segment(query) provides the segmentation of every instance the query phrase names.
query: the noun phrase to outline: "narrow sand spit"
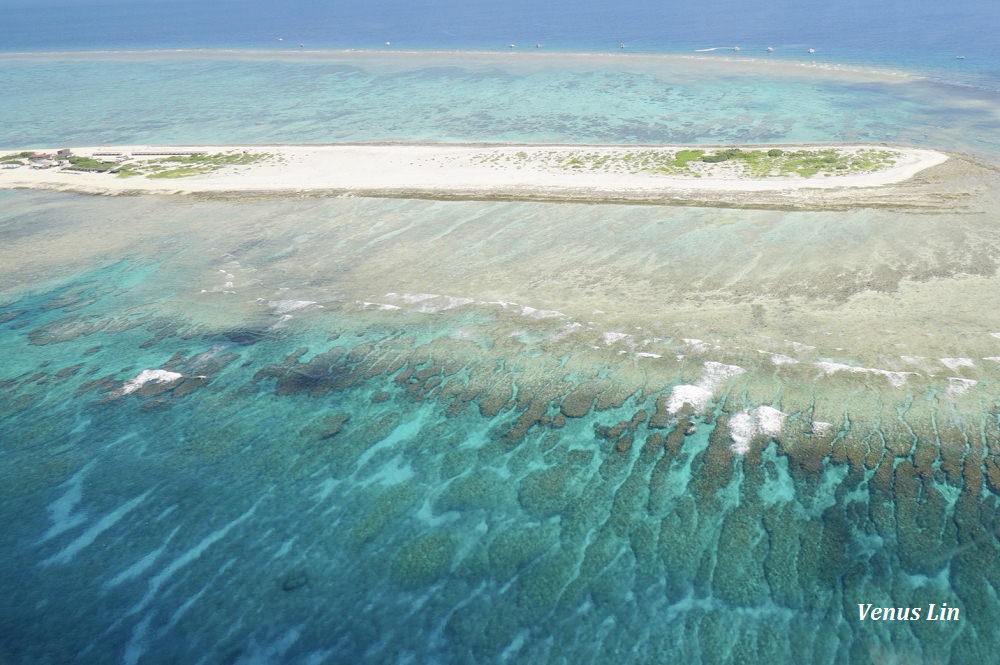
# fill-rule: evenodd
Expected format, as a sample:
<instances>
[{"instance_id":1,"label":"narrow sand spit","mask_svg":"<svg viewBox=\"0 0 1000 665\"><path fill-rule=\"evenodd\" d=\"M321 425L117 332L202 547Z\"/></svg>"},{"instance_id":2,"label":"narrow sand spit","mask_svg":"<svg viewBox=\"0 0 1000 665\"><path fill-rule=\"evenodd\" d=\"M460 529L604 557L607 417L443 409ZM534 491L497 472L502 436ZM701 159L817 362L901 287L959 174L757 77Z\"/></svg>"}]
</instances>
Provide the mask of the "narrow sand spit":
<instances>
[{"instance_id":1,"label":"narrow sand spit","mask_svg":"<svg viewBox=\"0 0 1000 665\"><path fill-rule=\"evenodd\" d=\"M441 198L495 198L560 200L661 202L709 200L754 198L799 197L830 190L871 189L904 182L918 172L947 161L947 154L927 149L854 145L830 146L781 146L786 150L835 150L839 156L875 149L891 152L894 163L869 172L817 173L808 178L796 174L751 178L732 163L693 163L685 173L625 168L624 155L640 151L650 154L675 155L682 147L393 144L336 145L212 146L114 146L72 148L73 155L109 160L108 153L119 153L137 163L157 158L140 154L193 152L262 155L258 161L242 165L227 165L210 172L176 178L120 177L112 173L80 172L60 168L36 169L28 165L0 170L0 187L60 190L94 194L317 195L398 196ZM568 159L582 154L607 158L601 167L567 167Z\"/></svg>"}]
</instances>

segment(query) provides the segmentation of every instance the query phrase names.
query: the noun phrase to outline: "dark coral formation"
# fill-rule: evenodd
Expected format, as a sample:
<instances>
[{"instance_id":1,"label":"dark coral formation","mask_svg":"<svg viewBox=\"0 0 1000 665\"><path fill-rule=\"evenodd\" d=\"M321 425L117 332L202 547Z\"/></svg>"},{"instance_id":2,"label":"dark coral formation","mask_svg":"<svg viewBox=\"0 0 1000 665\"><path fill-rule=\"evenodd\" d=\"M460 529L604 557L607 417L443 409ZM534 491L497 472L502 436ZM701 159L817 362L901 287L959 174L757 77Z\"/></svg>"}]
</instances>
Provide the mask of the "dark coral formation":
<instances>
[{"instance_id":1,"label":"dark coral formation","mask_svg":"<svg viewBox=\"0 0 1000 665\"><path fill-rule=\"evenodd\" d=\"M652 588L632 618L655 622L663 612L656 634L621 634L694 660L758 662L779 649L790 649L802 663L821 659L829 644L790 640L773 630L775 620L792 631L824 622L837 624L861 601L907 605L935 602L938 594L965 608L971 630L986 636L1000 615L983 594L983 584L1000 585L995 519L1000 481L1000 432L995 415L977 418L934 394L867 412L852 402L850 416L825 426L813 417L824 403L782 396L786 420L779 434L752 433L743 452L734 452L733 422L762 403L755 393L772 390L764 384L720 390L704 412L668 409L672 380L627 364L592 372L593 363L508 353L502 363L469 340L437 337L423 344L406 335L338 336L324 346L288 349L271 362L267 335L216 333L154 319L85 319L77 313L31 330L31 343L48 346L116 328L147 348L168 348L173 355L156 366L181 377L146 383L122 403L112 398L143 366L105 371L98 364L108 344L82 343L79 359L2 380L1 418L21 417L37 405L43 391L65 385L103 409L138 403L155 413L180 407L191 393L214 396L213 408L224 409L242 395L281 404L300 419L286 443L270 452L255 451L264 474L297 483L321 471L334 479L375 478L337 496L349 516L335 539L371 565L365 574L398 589L415 591L443 583L505 590L496 607L469 600L478 622L457 611L445 623L449 641L485 660L501 652L521 631L589 606L597 612L622 613L622 598ZM960 662L976 655L977 640L951 641L945 633L917 625L895 627L898 641L924 656ZM321 592L324 580L296 569L274 575L288 596ZM839 635L852 653L869 654L879 636L863 624ZM419 409L431 409L441 421L410 432L407 421ZM199 455L224 454L228 434L222 425L210 446L196 445ZM479 540L466 541L471 524L486 524ZM925 580L911 589L897 580Z\"/></svg>"},{"instance_id":2,"label":"dark coral formation","mask_svg":"<svg viewBox=\"0 0 1000 665\"><path fill-rule=\"evenodd\" d=\"M1000 436L994 419L973 423L931 402L869 421L856 414L849 423L819 431L812 426L811 407L793 412L778 437L756 435L743 455L733 453L729 417L747 407L742 401L723 398L708 428L697 427L689 410L674 415L666 410L666 391L636 403L655 409L632 408L630 416L601 425L602 409L621 409L630 396L644 394L644 384L593 378L575 382L554 375L544 384L529 384L512 372L486 374L461 351L416 347L401 361L398 346L388 349L367 345L358 353L336 351L333 364L289 358L258 373L258 380L274 377L276 391L293 384L298 392L317 394L316 386L348 387L372 377L371 368L382 367L408 401L434 400L454 415L473 403L484 417L497 419L505 449L530 442L548 451L549 466L526 472L517 485L517 500L529 520L560 518L563 540L598 519L604 523L573 575L556 564L558 556L524 545L526 559L550 576L544 585L536 576L517 586L526 594L555 584L554 599L568 608L588 596L597 603L602 594L622 591L603 574L625 542L643 575L665 581L670 598L711 597L729 607L759 608L771 604L816 620L841 614L872 587L857 574L875 567L931 579L950 567L955 602L974 604L973 567L988 565L982 556L997 549L991 525L1000 475ZM435 502L436 511L488 511L491 497L504 495L504 482L491 470L459 476ZM576 465L562 443L548 450L545 435L580 419L591 419L601 460L596 470L588 460ZM720 632L719 641L734 651L764 657L775 635L731 636ZM416 558L419 580L449 564L444 544L434 544L425 555L405 554L400 563ZM464 639L493 640L515 628L494 623L478 629L455 626ZM924 642L924 654L949 653L943 639L903 627ZM858 587L836 601L831 609L830 592L851 580ZM922 602L921 598L895 590L902 604ZM501 577L526 564L514 562L496 570ZM813 660L818 653L804 649L803 661ZM507 539L494 541L493 550L509 546ZM708 614L701 619L702 629L714 625ZM912 432L937 431L932 440ZM963 653L961 644L953 644L951 654ZM883 544L877 549L867 544L872 538Z\"/></svg>"}]
</instances>

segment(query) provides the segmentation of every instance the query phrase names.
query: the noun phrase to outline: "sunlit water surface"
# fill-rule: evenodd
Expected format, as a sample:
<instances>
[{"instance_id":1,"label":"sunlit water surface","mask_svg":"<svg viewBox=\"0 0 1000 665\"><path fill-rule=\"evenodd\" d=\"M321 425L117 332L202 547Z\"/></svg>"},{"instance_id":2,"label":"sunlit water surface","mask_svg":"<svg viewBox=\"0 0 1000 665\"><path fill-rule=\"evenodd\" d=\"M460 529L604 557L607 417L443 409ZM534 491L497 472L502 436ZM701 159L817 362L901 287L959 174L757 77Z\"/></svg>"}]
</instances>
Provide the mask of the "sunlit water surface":
<instances>
[{"instance_id":1,"label":"sunlit water surface","mask_svg":"<svg viewBox=\"0 0 1000 665\"><path fill-rule=\"evenodd\" d=\"M0 539L0 660L16 662L230 663L989 662L998 645L1000 571L995 519L1000 481L997 388L1000 336L996 275L1000 115L996 89L873 69L681 58L502 54L117 55L0 57L6 99L1 144L13 148L58 144L415 141L663 143L886 142L971 153L981 166L955 209L926 212L871 208L834 212L340 198L219 201L174 197L107 198L19 191L0 193L0 512L6 536ZM858 603L889 607L959 606L959 622L860 622Z\"/></svg>"}]
</instances>

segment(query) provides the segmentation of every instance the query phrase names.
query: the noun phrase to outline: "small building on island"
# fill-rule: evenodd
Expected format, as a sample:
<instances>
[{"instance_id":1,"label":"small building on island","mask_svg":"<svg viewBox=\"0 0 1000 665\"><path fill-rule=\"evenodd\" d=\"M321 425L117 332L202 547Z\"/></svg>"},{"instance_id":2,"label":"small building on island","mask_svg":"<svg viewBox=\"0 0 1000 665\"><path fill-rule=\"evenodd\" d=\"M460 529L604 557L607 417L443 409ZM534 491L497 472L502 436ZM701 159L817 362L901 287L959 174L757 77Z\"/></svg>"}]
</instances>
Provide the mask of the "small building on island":
<instances>
[{"instance_id":1,"label":"small building on island","mask_svg":"<svg viewBox=\"0 0 1000 665\"><path fill-rule=\"evenodd\" d=\"M29 159L29 163L32 169L45 169L52 168L59 165L59 161L52 159L52 155L46 154L34 154Z\"/></svg>"}]
</instances>

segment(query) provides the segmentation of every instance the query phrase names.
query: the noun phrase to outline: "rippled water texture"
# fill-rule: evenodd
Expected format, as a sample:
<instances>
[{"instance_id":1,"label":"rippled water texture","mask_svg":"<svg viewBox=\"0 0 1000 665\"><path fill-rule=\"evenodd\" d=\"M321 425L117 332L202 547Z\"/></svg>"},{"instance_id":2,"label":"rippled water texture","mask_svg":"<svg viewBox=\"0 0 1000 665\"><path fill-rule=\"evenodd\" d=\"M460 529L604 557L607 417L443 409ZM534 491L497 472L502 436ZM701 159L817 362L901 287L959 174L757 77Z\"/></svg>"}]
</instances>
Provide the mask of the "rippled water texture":
<instances>
[{"instance_id":1,"label":"rippled water texture","mask_svg":"<svg viewBox=\"0 0 1000 665\"><path fill-rule=\"evenodd\" d=\"M71 144L328 142L393 140L675 144L839 141L894 142L996 155L1000 150L999 84L992 78L970 85L855 67L667 56L523 54L293 54L158 54L11 55L0 57L6 92L3 144L9 148L59 142Z\"/></svg>"},{"instance_id":2,"label":"rippled water texture","mask_svg":"<svg viewBox=\"0 0 1000 665\"><path fill-rule=\"evenodd\" d=\"M726 662L831 663L989 663L998 646L1000 567L995 521L1000 480L997 387L1000 341L996 267L999 255L994 92L881 74L764 69L726 72L726 64L653 59L620 67L593 59L512 65L492 59L267 61L214 57L59 60L36 56L0 62L13 87L38 100L48 88L30 81L44 74L75 104L11 104L1 143L303 141L403 139L610 142L886 140L976 153L940 168L969 169L953 208L919 212L882 207L830 212L562 204L307 198L239 201L0 192L0 512L5 534L0 540L0 660L7 662L239 663ZM959 622L859 622L857 604L960 607Z\"/></svg>"}]
</instances>

